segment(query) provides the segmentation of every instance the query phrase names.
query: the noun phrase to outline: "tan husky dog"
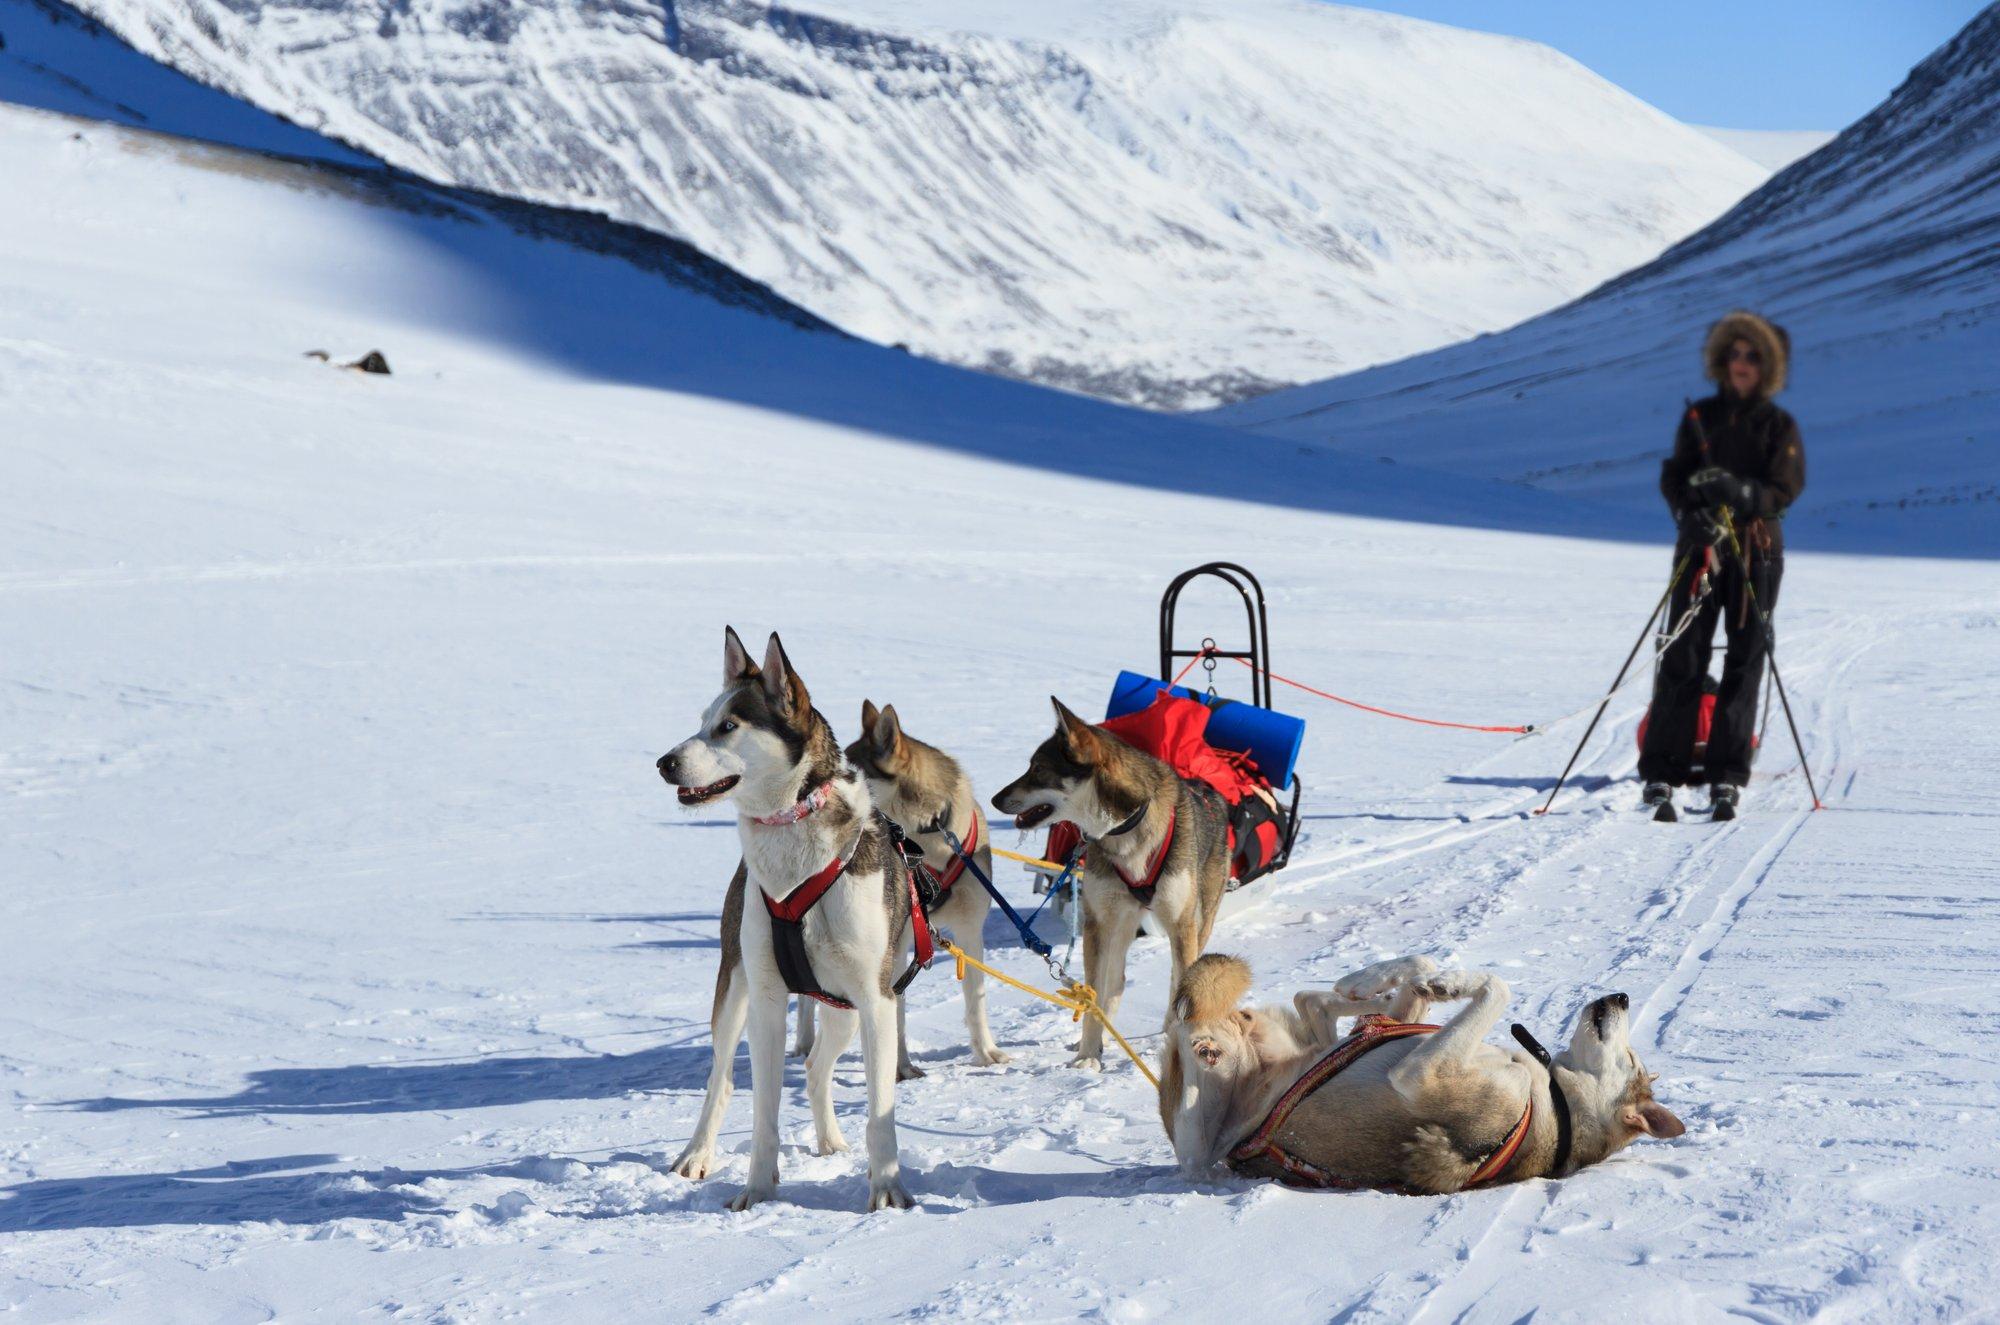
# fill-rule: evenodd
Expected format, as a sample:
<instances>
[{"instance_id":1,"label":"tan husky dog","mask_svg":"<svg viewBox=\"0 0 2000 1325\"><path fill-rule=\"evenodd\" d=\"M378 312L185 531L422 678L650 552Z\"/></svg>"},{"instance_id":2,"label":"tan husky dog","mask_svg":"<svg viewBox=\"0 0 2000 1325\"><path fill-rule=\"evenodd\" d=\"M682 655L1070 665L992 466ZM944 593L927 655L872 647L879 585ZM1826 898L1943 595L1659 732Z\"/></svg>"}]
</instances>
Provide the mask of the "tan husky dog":
<instances>
[{"instance_id":1,"label":"tan husky dog","mask_svg":"<svg viewBox=\"0 0 2000 1325\"><path fill-rule=\"evenodd\" d=\"M1685 1131L1681 1121L1653 1099L1652 1082L1629 1044L1627 996L1615 993L1587 1004L1568 1048L1544 1065L1532 1037L1516 1028L1525 1048L1516 1051L1482 1043L1512 996L1505 982L1486 972L1442 971L1428 958L1411 956L1378 963L1336 981L1332 993L1300 992L1292 1009L1239 1007L1251 984L1250 968L1237 957L1211 954L1192 965L1173 997L1160 1073L1161 1117L1183 1169L1197 1177L1226 1161L1236 1172L1309 1186L1380 1188L1415 1193L1442 1193L1541 1176L1561 1177L1608 1157L1641 1136L1673 1138ZM1467 1002L1445 1026L1413 1034L1407 1024L1421 1021L1432 1002ZM1345 1041L1335 1031L1340 1017L1362 1018Z\"/></svg>"},{"instance_id":2,"label":"tan husky dog","mask_svg":"<svg viewBox=\"0 0 2000 1325\"><path fill-rule=\"evenodd\" d=\"M1228 879L1227 811L1221 796L1205 784L1180 778L1168 764L1089 724L1052 698L1058 728L1034 753L1027 771L995 796L992 803L1025 830L1056 817L1077 824L1088 846L1080 876L1085 972L1107 1016L1115 1016L1123 992L1128 950L1148 912L1169 938L1174 988L1208 942ZM1094 1018L1085 1019L1075 1063L1094 1070L1102 1067L1102 1028Z\"/></svg>"},{"instance_id":3,"label":"tan husky dog","mask_svg":"<svg viewBox=\"0 0 2000 1325\"><path fill-rule=\"evenodd\" d=\"M974 959L984 958L983 929L991 899L935 826L942 819L972 856L972 864L990 880L993 876L984 813L968 777L956 761L938 749L906 735L893 705L879 708L864 699L861 716L861 736L845 748L846 759L865 777L877 809L924 849L924 861L945 890L942 901L929 912L934 925L951 930L955 942ZM1011 1058L998 1048L988 1024L985 1007L985 976L975 967L968 967L963 986L964 1010L973 1062L983 1066L1007 1063Z\"/></svg>"}]
</instances>

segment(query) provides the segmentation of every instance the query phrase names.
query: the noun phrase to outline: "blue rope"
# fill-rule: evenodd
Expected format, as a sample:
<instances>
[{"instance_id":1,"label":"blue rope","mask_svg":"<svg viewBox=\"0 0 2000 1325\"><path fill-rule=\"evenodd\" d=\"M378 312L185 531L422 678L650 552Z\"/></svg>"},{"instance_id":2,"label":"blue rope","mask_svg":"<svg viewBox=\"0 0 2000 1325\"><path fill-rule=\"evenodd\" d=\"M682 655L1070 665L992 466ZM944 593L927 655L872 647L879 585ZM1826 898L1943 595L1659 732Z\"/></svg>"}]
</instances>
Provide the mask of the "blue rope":
<instances>
[{"instance_id":1,"label":"blue rope","mask_svg":"<svg viewBox=\"0 0 2000 1325\"><path fill-rule=\"evenodd\" d=\"M1044 909L1061 891L1074 887L1074 874L1082 854L1080 845L1065 863L1061 872L1050 884L1036 908L1027 918L1025 923L1031 927Z\"/></svg>"},{"instance_id":2,"label":"blue rope","mask_svg":"<svg viewBox=\"0 0 2000 1325\"><path fill-rule=\"evenodd\" d=\"M941 819L931 827L941 833L956 856L985 889L1020 933L1024 945L1046 960L1052 956L1053 948L1037 936L1029 921L1024 920L967 852L958 836L943 823Z\"/></svg>"}]
</instances>

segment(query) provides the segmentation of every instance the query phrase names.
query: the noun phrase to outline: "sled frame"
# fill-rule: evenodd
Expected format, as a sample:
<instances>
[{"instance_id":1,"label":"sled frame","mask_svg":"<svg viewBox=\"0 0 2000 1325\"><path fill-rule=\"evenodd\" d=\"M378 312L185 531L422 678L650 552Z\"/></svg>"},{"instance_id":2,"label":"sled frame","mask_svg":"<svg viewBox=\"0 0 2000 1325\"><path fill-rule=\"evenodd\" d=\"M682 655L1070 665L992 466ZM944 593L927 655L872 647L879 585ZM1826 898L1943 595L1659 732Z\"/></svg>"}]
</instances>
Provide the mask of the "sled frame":
<instances>
[{"instance_id":1,"label":"sled frame","mask_svg":"<svg viewBox=\"0 0 2000 1325\"><path fill-rule=\"evenodd\" d=\"M1165 680L1174 676L1177 662L1209 656L1242 659L1252 667L1252 700L1256 708L1273 709L1269 663L1268 609L1261 583L1245 566L1229 561L1212 561L1181 572L1170 583L1161 597L1159 613L1159 676ZM1181 648L1175 635L1180 595L1191 582L1213 578L1232 588L1243 604L1248 642L1242 648L1206 647L1215 637L1208 634L1192 648ZM1273 874L1286 867L1298 832L1302 784L1294 770L1286 832L1264 874Z\"/></svg>"}]
</instances>

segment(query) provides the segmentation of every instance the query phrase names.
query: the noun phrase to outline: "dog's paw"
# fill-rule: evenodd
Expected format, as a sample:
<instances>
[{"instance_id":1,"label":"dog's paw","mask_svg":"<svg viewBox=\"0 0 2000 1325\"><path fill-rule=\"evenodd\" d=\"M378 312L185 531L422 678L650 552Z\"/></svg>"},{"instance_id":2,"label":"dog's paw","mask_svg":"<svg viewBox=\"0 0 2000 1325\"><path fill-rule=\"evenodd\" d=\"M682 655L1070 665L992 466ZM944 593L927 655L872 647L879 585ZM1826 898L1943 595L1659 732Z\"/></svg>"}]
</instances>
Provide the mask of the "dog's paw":
<instances>
[{"instance_id":1,"label":"dog's paw","mask_svg":"<svg viewBox=\"0 0 2000 1325\"><path fill-rule=\"evenodd\" d=\"M771 1199L775 1196L775 1187L748 1186L729 1201L727 1209L734 1213L747 1211L764 1201Z\"/></svg>"},{"instance_id":2,"label":"dog's paw","mask_svg":"<svg viewBox=\"0 0 2000 1325\"><path fill-rule=\"evenodd\" d=\"M1013 1061L1013 1056L995 1047L974 1047L971 1053L972 1061L978 1066L996 1066L1005 1065Z\"/></svg>"},{"instance_id":3,"label":"dog's paw","mask_svg":"<svg viewBox=\"0 0 2000 1325\"><path fill-rule=\"evenodd\" d=\"M828 1156L849 1151L851 1147L838 1128L827 1134L819 1137L816 1142L815 1155Z\"/></svg>"},{"instance_id":4,"label":"dog's paw","mask_svg":"<svg viewBox=\"0 0 2000 1325\"><path fill-rule=\"evenodd\" d=\"M1071 1066L1082 1070L1093 1072L1103 1072L1103 1064L1101 1056L1079 1052L1071 1061Z\"/></svg>"},{"instance_id":5,"label":"dog's paw","mask_svg":"<svg viewBox=\"0 0 2000 1325\"><path fill-rule=\"evenodd\" d=\"M810 1055L813 1042L809 1040L802 1040L793 1044L787 1052L787 1058L804 1059Z\"/></svg>"},{"instance_id":6,"label":"dog's paw","mask_svg":"<svg viewBox=\"0 0 2000 1325\"><path fill-rule=\"evenodd\" d=\"M872 1181L868 1209L870 1213L880 1210L889 1209L905 1210L913 1208L915 1202L898 1179Z\"/></svg>"},{"instance_id":7,"label":"dog's paw","mask_svg":"<svg viewBox=\"0 0 2000 1325\"><path fill-rule=\"evenodd\" d=\"M697 1149L690 1147L673 1163L671 1170L674 1174L693 1181L703 1181L714 1169L713 1149Z\"/></svg>"},{"instance_id":8,"label":"dog's paw","mask_svg":"<svg viewBox=\"0 0 2000 1325\"><path fill-rule=\"evenodd\" d=\"M1353 1001L1367 1000L1428 976L1438 969L1433 959L1422 956L1406 956L1378 962L1342 978L1333 986L1340 996Z\"/></svg>"},{"instance_id":9,"label":"dog's paw","mask_svg":"<svg viewBox=\"0 0 2000 1325\"><path fill-rule=\"evenodd\" d=\"M1447 1002L1465 999L1476 993L1485 982L1485 978L1463 971L1447 971L1433 974L1417 982L1413 987L1425 999L1436 1002Z\"/></svg>"},{"instance_id":10,"label":"dog's paw","mask_svg":"<svg viewBox=\"0 0 2000 1325\"><path fill-rule=\"evenodd\" d=\"M895 1079L899 1082L920 1079L926 1076L924 1070L909 1062L903 1062L898 1065Z\"/></svg>"}]
</instances>

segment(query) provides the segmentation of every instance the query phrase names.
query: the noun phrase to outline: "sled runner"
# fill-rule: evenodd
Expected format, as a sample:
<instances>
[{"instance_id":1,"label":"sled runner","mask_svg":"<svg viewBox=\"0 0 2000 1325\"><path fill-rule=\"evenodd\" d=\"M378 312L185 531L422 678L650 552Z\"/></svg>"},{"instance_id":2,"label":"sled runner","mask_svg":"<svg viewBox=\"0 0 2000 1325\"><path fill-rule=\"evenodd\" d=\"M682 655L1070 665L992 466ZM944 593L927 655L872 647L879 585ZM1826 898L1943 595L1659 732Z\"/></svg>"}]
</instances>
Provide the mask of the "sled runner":
<instances>
[{"instance_id":1,"label":"sled runner","mask_svg":"<svg viewBox=\"0 0 2000 1325\"><path fill-rule=\"evenodd\" d=\"M1160 610L1158 678L1123 670L1113 685L1102 728L1168 763L1183 777L1208 783L1229 804L1230 891L1285 867L1296 837L1302 790L1294 771L1304 737L1305 722L1270 708L1267 613L1261 585L1249 570L1230 562L1210 562L1179 574L1163 594ZM1241 649L1224 649L1210 635L1185 648L1175 636L1179 597L1188 584L1205 576L1220 580L1238 593L1244 608L1249 639ZM1236 657L1252 664L1251 702L1222 698L1214 688L1215 659ZM1050 828L1042 857L1056 863L1067 862L1082 840L1075 826L1061 821ZM1208 671L1202 692L1165 680L1184 659L1187 671L1198 660ZM1037 868L1037 892L1046 892L1056 875Z\"/></svg>"}]
</instances>

